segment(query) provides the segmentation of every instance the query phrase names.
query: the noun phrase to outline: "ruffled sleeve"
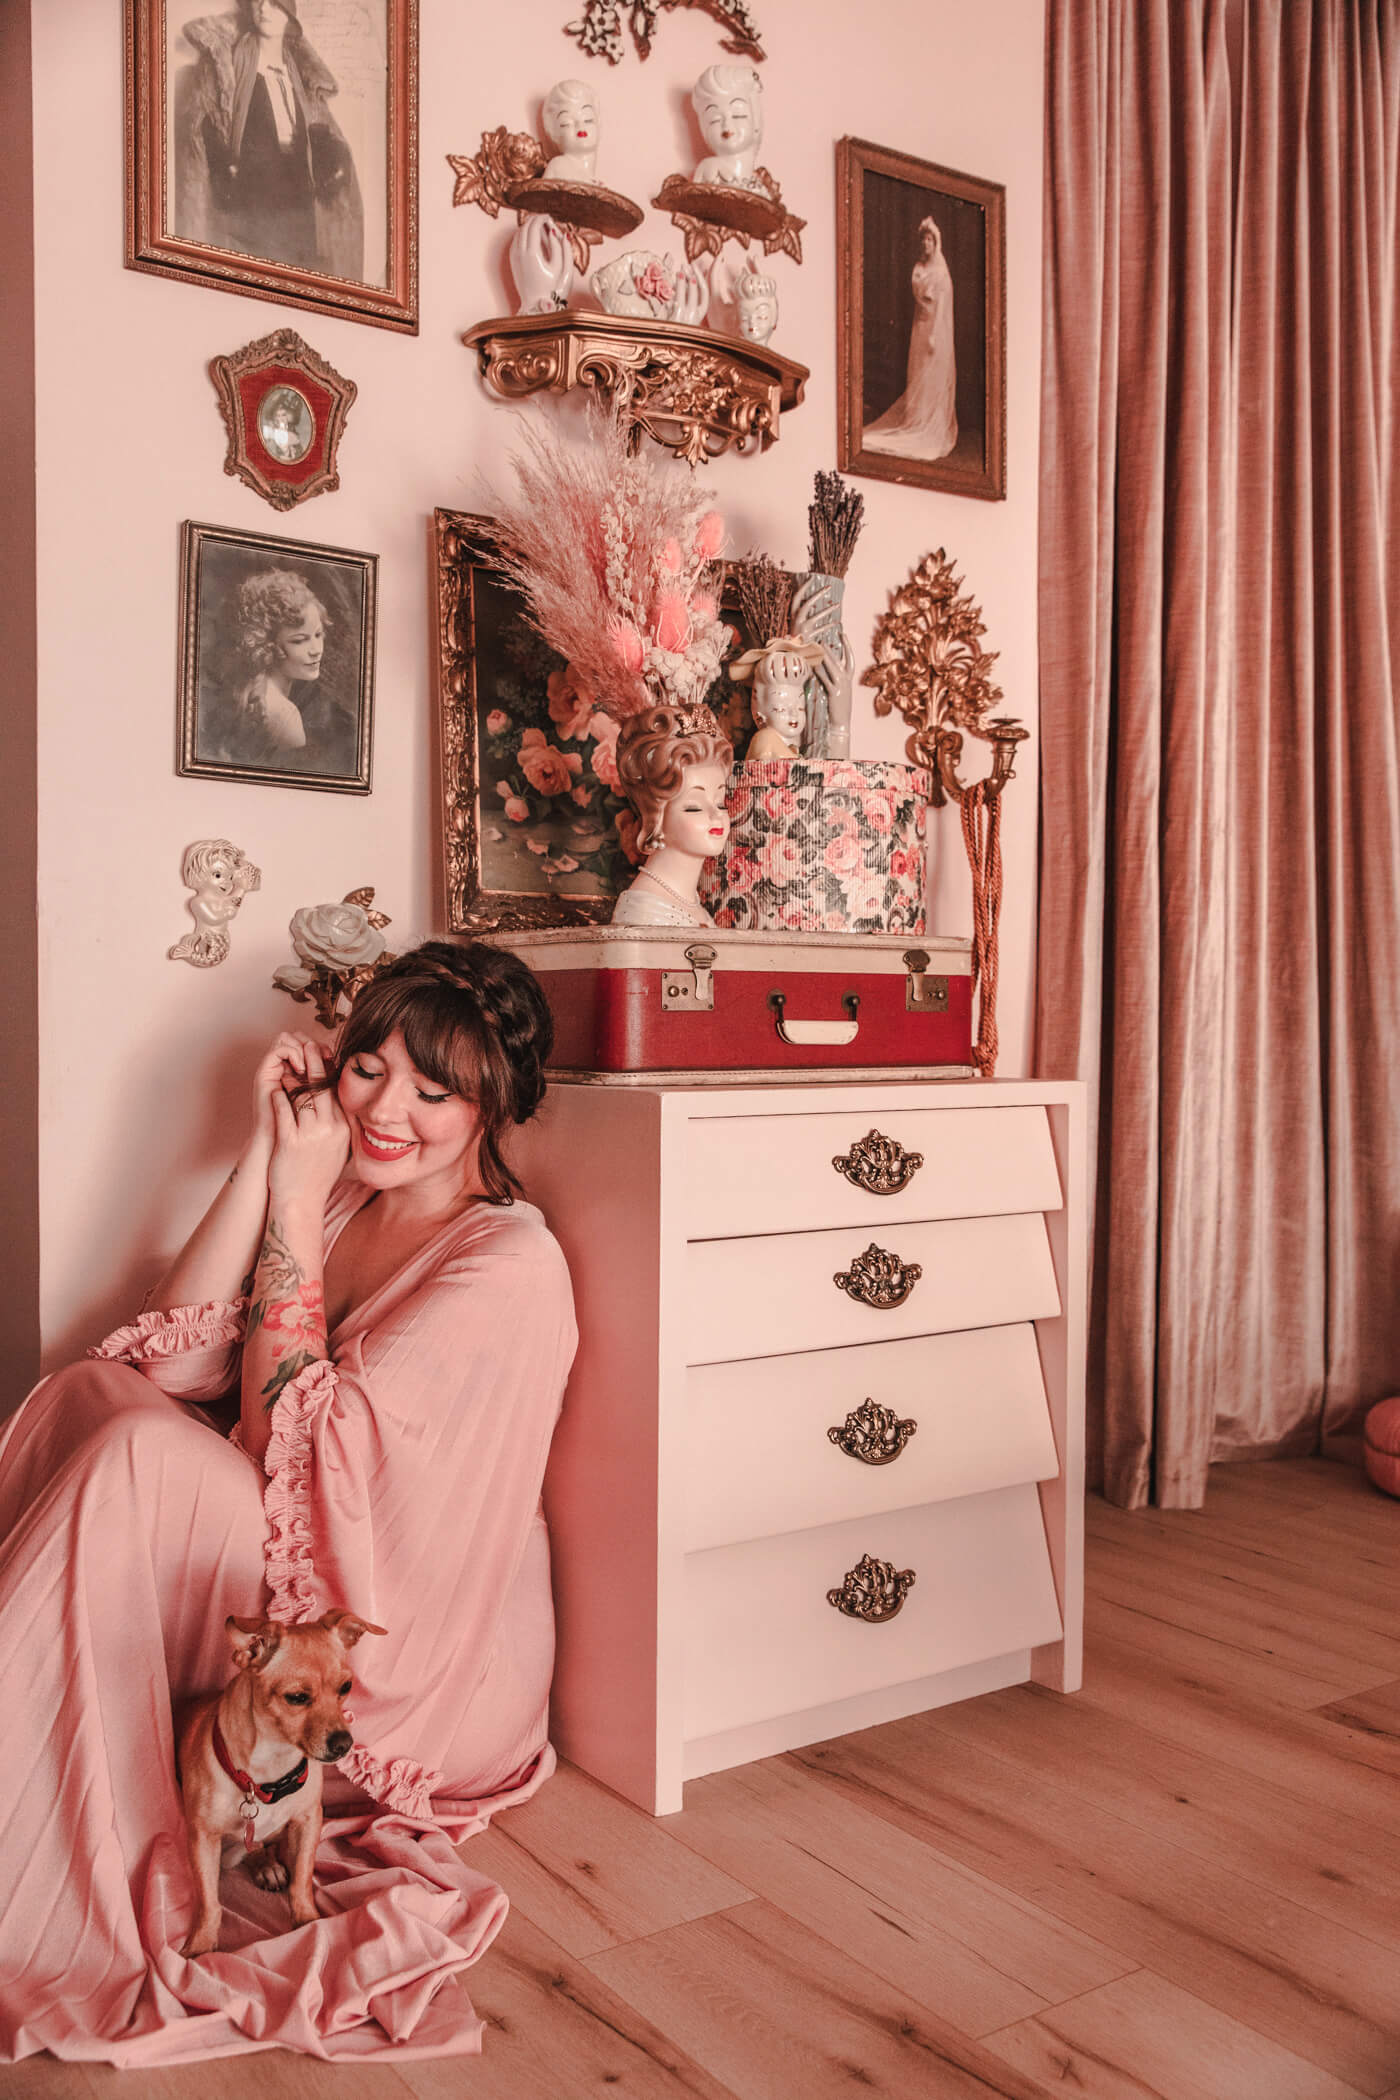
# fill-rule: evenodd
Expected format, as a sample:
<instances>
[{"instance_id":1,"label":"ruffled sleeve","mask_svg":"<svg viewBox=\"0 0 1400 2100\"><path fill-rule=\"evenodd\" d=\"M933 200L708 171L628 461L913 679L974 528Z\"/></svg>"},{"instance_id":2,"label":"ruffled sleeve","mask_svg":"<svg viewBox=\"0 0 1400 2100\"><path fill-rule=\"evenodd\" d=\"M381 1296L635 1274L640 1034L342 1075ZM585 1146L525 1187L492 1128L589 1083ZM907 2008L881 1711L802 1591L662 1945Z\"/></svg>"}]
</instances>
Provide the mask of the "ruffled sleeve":
<instances>
[{"instance_id":1,"label":"ruffled sleeve","mask_svg":"<svg viewBox=\"0 0 1400 2100\"><path fill-rule=\"evenodd\" d=\"M173 1397L205 1402L226 1396L237 1380L248 1307L246 1296L232 1301L214 1301L162 1311L146 1311L87 1351L88 1358L128 1364Z\"/></svg>"},{"instance_id":2,"label":"ruffled sleeve","mask_svg":"<svg viewBox=\"0 0 1400 2100\"><path fill-rule=\"evenodd\" d=\"M545 1461L576 1339L571 1294L562 1255L537 1214L522 1206L470 1222L432 1269L370 1329L338 1346L334 1360L312 1362L284 1387L274 1405L265 1461L266 1567L271 1616L295 1623L344 1607L387 1629L387 1638L368 1637L355 1648L354 1748L340 1764L345 1774L382 1804L416 1820L430 1820L495 1646L497 1624L538 1512Z\"/></svg>"}]
</instances>

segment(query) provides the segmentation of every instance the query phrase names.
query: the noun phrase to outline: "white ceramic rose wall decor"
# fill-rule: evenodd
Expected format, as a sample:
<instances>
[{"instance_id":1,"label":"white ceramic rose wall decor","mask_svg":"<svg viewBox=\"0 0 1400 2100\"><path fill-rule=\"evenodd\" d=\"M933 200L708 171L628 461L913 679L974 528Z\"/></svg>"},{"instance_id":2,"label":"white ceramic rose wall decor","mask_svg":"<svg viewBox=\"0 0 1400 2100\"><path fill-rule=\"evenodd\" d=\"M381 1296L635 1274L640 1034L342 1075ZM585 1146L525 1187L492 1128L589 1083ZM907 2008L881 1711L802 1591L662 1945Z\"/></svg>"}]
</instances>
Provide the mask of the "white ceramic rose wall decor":
<instances>
[{"instance_id":1,"label":"white ceramic rose wall decor","mask_svg":"<svg viewBox=\"0 0 1400 2100\"><path fill-rule=\"evenodd\" d=\"M396 957L386 952L383 928L391 923L388 915L373 909L374 888L366 887L351 891L341 902L302 907L294 913L288 929L297 962L274 971L273 985L299 1002L314 1002L318 1018L325 1027L334 1026L354 1000L360 989Z\"/></svg>"}]
</instances>

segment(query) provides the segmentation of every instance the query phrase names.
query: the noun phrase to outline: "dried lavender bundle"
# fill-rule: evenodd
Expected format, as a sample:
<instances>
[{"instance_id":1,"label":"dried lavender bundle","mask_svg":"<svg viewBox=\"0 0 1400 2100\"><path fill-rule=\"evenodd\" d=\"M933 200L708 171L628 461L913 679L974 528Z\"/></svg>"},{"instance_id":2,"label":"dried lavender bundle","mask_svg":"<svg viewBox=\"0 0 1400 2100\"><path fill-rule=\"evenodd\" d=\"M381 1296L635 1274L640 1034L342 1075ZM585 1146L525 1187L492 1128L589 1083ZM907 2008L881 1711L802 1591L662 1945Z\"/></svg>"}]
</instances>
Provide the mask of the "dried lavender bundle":
<instances>
[{"instance_id":1,"label":"dried lavender bundle","mask_svg":"<svg viewBox=\"0 0 1400 2100\"><path fill-rule=\"evenodd\" d=\"M864 496L846 486L837 472L818 472L814 479L814 499L809 509L810 545L810 565L813 572L843 578L847 573L862 526L864 507Z\"/></svg>"},{"instance_id":2,"label":"dried lavender bundle","mask_svg":"<svg viewBox=\"0 0 1400 2100\"><path fill-rule=\"evenodd\" d=\"M763 644L788 633L794 579L767 556L759 554L735 565L735 584L745 628L755 643Z\"/></svg>"}]
</instances>

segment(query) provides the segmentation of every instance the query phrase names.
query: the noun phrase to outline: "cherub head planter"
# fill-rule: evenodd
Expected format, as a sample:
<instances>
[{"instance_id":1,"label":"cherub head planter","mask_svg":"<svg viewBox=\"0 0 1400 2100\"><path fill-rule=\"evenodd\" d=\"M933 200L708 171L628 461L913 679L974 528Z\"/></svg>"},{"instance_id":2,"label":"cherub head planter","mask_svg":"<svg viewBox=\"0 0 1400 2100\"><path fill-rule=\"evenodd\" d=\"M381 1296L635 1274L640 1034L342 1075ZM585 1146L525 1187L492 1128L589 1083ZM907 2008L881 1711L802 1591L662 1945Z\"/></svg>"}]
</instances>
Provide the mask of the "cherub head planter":
<instances>
[{"instance_id":1,"label":"cherub head planter","mask_svg":"<svg viewBox=\"0 0 1400 2100\"><path fill-rule=\"evenodd\" d=\"M814 666L822 662L827 653L822 644L787 635L774 638L765 646L748 650L729 666L730 677L738 683L751 682L751 710L757 730L747 749L746 758L753 760L796 757L800 754L807 718L805 691Z\"/></svg>"},{"instance_id":2,"label":"cherub head planter","mask_svg":"<svg viewBox=\"0 0 1400 2100\"><path fill-rule=\"evenodd\" d=\"M730 827L725 797L733 753L712 712L703 704L680 706L663 703L626 719L618 739L616 757L620 786L636 813L643 866L614 909L612 923L688 926L712 923L697 896L704 862L722 852Z\"/></svg>"},{"instance_id":3,"label":"cherub head planter","mask_svg":"<svg viewBox=\"0 0 1400 2100\"><path fill-rule=\"evenodd\" d=\"M548 173L554 178L595 184L600 123L598 98L594 90L579 80L561 80L550 89L542 108L542 125L549 147Z\"/></svg>"},{"instance_id":4,"label":"cherub head planter","mask_svg":"<svg viewBox=\"0 0 1400 2100\"><path fill-rule=\"evenodd\" d=\"M214 967L227 957L230 947L228 929L246 894L260 888L261 874L239 848L224 839L202 839L187 847L182 858L181 881L194 894L186 901L195 927L166 952L170 960L185 960L197 967Z\"/></svg>"},{"instance_id":5,"label":"cherub head planter","mask_svg":"<svg viewBox=\"0 0 1400 2100\"><path fill-rule=\"evenodd\" d=\"M746 187L755 186L755 163L762 136L762 81L751 64L720 62L710 66L699 76L692 93L692 103L709 153L696 165L693 180L699 183Z\"/></svg>"}]
</instances>

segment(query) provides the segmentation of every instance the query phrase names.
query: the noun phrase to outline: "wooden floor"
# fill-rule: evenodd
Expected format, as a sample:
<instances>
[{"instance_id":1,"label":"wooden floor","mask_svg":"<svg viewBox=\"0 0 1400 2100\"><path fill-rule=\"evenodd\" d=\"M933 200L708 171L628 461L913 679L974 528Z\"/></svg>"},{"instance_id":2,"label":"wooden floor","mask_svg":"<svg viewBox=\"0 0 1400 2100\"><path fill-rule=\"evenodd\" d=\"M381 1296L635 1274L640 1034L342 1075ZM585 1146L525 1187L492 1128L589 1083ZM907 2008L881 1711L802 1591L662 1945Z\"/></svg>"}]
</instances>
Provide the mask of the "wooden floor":
<instances>
[{"instance_id":1,"label":"wooden floor","mask_svg":"<svg viewBox=\"0 0 1400 2100\"><path fill-rule=\"evenodd\" d=\"M508 1926L468 1981L487 2030L481 2059L337 2069L279 2052L154 2074L36 2060L0 2075L4 2100L316 2100L576 2100L603 2094L639 2100L821 2100L1073 2096L1078 2100L1400 2100L1400 1509L1334 1462L1279 1461L1215 1469L1205 1512L1128 1514L1091 1502L1086 1689L1069 1700L1025 1686L690 1784L684 1812L655 1823L570 1769L467 1849L472 1864L501 1880L513 1902Z\"/></svg>"}]
</instances>

